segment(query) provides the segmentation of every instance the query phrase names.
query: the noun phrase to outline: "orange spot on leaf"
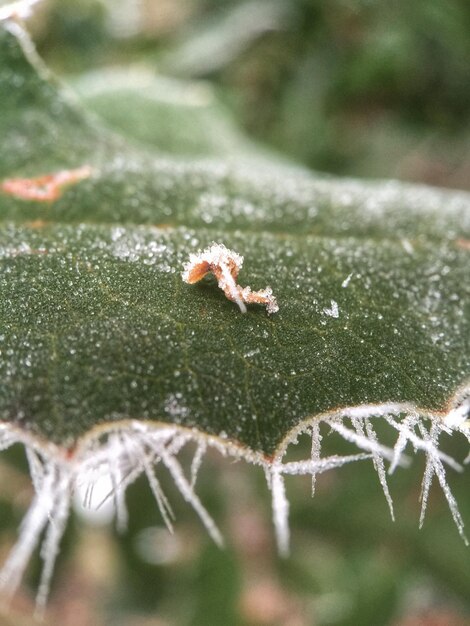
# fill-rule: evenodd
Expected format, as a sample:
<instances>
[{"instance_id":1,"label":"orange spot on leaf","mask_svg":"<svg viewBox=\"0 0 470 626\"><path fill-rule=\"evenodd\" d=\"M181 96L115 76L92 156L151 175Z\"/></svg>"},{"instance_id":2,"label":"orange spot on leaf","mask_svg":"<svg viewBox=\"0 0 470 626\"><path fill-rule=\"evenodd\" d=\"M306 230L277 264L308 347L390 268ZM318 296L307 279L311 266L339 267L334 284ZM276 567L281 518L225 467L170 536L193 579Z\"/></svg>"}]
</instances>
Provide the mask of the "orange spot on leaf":
<instances>
[{"instance_id":1,"label":"orange spot on leaf","mask_svg":"<svg viewBox=\"0 0 470 626\"><path fill-rule=\"evenodd\" d=\"M84 166L73 170L65 170L33 178L18 178L6 179L0 184L0 189L5 193L21 199L42 202L51 202L60 198L65 187L69 186L89 177L92 173L92 168L88 166Z\"/></svg>"},{"instance_id":2,"label":"orange spot on leaf","mask_svg":"<svg viewBox=\"0 0 470 626\"><path fill-rule=\"evenodd\" d=\"M456 240L456 242L457 246L465 250L470 250L470 240L468 239L460 238Z\"/></svg>"},{"instance_id":3,"label":"orange spot on leaf","mask_svg":"<svg viewBox=\"0 0 470 626\"><path fill-rule=\"evenodd\" d=\"M40 219L24 222L24 225L29 228L34 229L41 229L47 227L50 223L50 222Z\"/></svg>"}]
</instances>

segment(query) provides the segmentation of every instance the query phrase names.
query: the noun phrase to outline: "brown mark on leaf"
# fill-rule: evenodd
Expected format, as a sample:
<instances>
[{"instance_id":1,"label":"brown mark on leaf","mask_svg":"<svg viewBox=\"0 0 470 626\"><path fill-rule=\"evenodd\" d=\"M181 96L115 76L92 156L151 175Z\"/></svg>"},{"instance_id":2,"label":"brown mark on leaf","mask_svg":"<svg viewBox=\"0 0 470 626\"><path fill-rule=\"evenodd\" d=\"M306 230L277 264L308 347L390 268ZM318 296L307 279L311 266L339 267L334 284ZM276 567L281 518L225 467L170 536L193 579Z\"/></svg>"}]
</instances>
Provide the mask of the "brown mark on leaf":
<instances>
[{"instance_id":1,"label":"brown mark on leaf","mask_svg":"<svg viewBox=\"0 0 470 626\"><path fill-rule=\"evenodd\" d=\"M470 240L468 239L460 238L456 240L456 244L459 248L470 251Z\"/></svg>"},{"instance_id":2,"label":"brown mark on leaf","mask_svg":"<svg viewBox=\"0 0 470 626\"><path fill-rule=\"evenodd\" d=\"M7 194L23 200L28 200L40 202L53 202L60 198L65 188L91 176L93 169L86 165L73 170L63 170L33 178L13 178L4 180L0 185L0 189Z\"/></svg>"},{"instance_id":3,"label":"brown mark on leaf","mask_svg":"<svg viewBox=\"0 0 470 626\"><path fill-rule=\"evenodd\" d=\"M46 227L50 225L52 223L45 220L39 219L35 219L37 220L33 220L24 222L24 226L35 230L38 229L38 230Z\"/></svg>"},{"instance_id":4,"label":"brown mark on leaf","mask_svg":"<svg viewBox=\"0 0 470 626\"><path fill-rule=\"evenodd\" d=\"M242 313L247 311L245 304L253 303L266 305L268 315L277 312L279 307L270 287L257 291L252 291L250 287L242 287L237 284L238 275L244 260L242 256L228 249L222 244L213 243L210 247L196 254L191 254L189 260L184 266L182 276L183 280L189 284L193 284L199 281L208 273L213 273L220 287L228 299L237 303Z\"/></svg>"}]
</instances>

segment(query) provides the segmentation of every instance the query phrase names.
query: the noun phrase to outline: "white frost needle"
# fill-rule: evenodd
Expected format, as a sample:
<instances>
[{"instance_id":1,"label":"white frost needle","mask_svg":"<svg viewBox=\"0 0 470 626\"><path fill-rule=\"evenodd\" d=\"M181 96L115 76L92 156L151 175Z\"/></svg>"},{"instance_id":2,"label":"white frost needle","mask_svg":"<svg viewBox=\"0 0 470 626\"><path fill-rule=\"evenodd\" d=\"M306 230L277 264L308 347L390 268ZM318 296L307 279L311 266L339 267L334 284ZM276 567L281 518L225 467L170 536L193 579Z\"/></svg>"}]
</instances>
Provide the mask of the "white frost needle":
<instances>
[{"instance_id":1,"label":"white frost needle","mask_svg":"<svg viewBox=\"0 0 470 626\"><path fill-rule=\"evenodd\" d=\"M38 448L37 441L29 442L27 434L0 424L0 448L20 442L25 446L35 494L19 532L19 537L0 573L0 591L7 601L16 591L32 554L44 533L42 548L43 568L37 599L38 614L43 612L47 599L52 572L69 514L72 492L80 486L88 485L84 504L92 505L94 485L104 479L113 487L107 498L114 497L117 525L122 530L127 526L128 513L125 502L126 490L141 474L145 475L165 523L172 530L173 513L154 470L160 463L166 467L183 497L196 511L211 537L219 545L223 544L221 533L195 492L195 485L204 455L209 448L236 459L242 458L263 468L272 497L273 519L279 552L287 556L289 549L289 508L284 479L286 475L311 475L313 491L317 474L357 461L371 459L392 514L392 499L387 485L384 460L390 460L390 473L399 465L405 465L403 454L408 443L417 451L423 451L427 459L422 485L420 525L424 520L432 478L436 476L443 491L458 529L465 541L462 518L447 481L444 463L455 469L461 469L461 465L440 449L440 435L459 432L470 440L470 426L455 412L448 421L440 416L420 415L409 406L385 404L376 406L368 405L347 408L342 412L312 420L293 433L289 440L292 444L304 432L311 436L311 449L306 460L286 462L287 444L277 453L275 460L268 461L263 457L219 438L206 436L177 426L151 427L136 421L116 429L107 436L88 441L73 458L66 458L54 447ZM343 456L331 455L322 457L322 423L362 452ZM393 448L382 445L373 426L373 418L381 419L399 434ZM186 478L178 456L189 442L197 446L190 465L190 479ZM352 423L352 429L346 426L344 422Z\"/></svg>"},{"instance_id":2,"label":"white frost needle","mask_svg":"<svg viewBox=\"0 0 470 626\"><path fill-rule=\"evenodd\" d=\"M41 533L48 522L54 499L55 469L53 465L46 473L40 486L21 525L19 539L4 564L0 574L0 591L7 601L14 595L21 581L24 572L34 550L38 544Z\"/></svg>"},{"instance_id":3,"label":"white frost needle","mask_svg":"<svg viewBox=\"0 0 470 626\"><path fill-rule=\"evenodd\" d=\"M221 534L215 523L203 505L187 480L179 463L175 457L168 454L165 450L161 452L162 461L169 471L182 495L187 502L191 504L205 526L209 534L217 545L222 546L224 542Z\"/></svg>"},{"instance_id":4,"label":"white frost needle","mask_svg":"<svg viewBox=\"0 0 470 626\"><path fill-rule=\"evenodd\" d=\"M187 443L191 441L191 437L188 433L184 432L185 433L176 433L170 441L166 445L165 449L167 454L173 455L177 455L183 448Z\"/></svg>"},{"instance_id":5,"label":"white frost needle","mask_svg":"<svg viewBox=\"0 0 470 626\"><path fill-rule=\"evenodd\" d=\"M113 491L109 496L114 498L114 502L116 513L116 527L119 533L124 533L128 526L128 516L129 518L127 507L125 500L125 487L123 489L125 477L122 476L120 468L113 470L110 465L110 474ZM100 506L104 503L104 499L103 501Z\"/></svg>"},{"instance_id":6,"label":"white frost needle","mask_svg":"<svg viewBox=\"0 0 470 626\"><path fill-rule=\"evenodd\" d=\"M34 5L38 4L42 0L19 0L19 1L10 3L1 7L0 8L0 21L15 19L24 19L28 18L32 14Z\"/></svg>"},{"instance_id":7,"label":"white frost needle","mask_svg":"<svg viewBox=\"0 0 470 626\"><path fill-rule=\"evenodd\" d=\"M386 418L389 424L393 426L400 433L410 441L416 450L421 450L425 452L434 452L440 459L451 467L456 471L461 472L463 467L451 457L435 447L431 440L424 440L418 436L411 430L407 427L406 423L400 423L391 418ZM418 418L417 425L421 424L423 421ZM439 425L440 432L442 427Z\"/></svg>"},{"instance_id":8,"label":"white frost needle","mask_svg":"<svg viewBox=\"0 0 470 626\"><path fill-rule=\"evenodd\" d=\"M153 464L153 460L145 449L145 446L140 444L140 442L136 442L145 473L158 507L166 526L171 533L174 531L172 522L175 518L173 511L167 499L155 474Z\"/></svg>"},{"instance_id":9,"label":"white frost needle","mask_svg":"<svg viewBox=\"0 0 470 626\"><path fill-rule=\"evenodd\" d=\"M311 461L316 462L320 459L321 449L321 445L322 437L320 433L320 426L318 421L312 422L310 436L311 434ZM315 494L316 480L316 473L312 472L311 492L312 498Z\"/></svg>"},{"instance_id":10,"label":"white frost needle","mask_svg":"<svg viewBox=\"0 0 470 626\"><path fill-rule=\"evenodd\" d=\"M55 496L50 513L46 536L41 548L41 556L44 562L36 600L36 616L42 619L46 607L49 590L54 567L59 551L60 542L65 530L69 515L71 499L71 485L72 477L69 471L66 470L61 473L59 469L56 483Z\"/></svg>"},{"instance_id":11,"label":"white frost needle","mask_svg":"<svg viewBox=\"0 0 470 626\"><path fill-rule=\"evenodd\" d=\"M38 455L36 451L32 448L26 447L26 456L28 463L31 477L35 491L39 491L41 485L44 478L44 468Z\"/></svg>"},{"instance_id":12,"label":"white frost needle","mask_svg":"<svg viewBox=\"0 0 470 626\"><path fill-rule=\"evenodd\" d=\"M420 518L420 527L423 526L425 513L428 501L429 491L432 481L433 476L436 475L446 498L455 523L464 542L467 546L469 544L464 532L464 523L459 511L457 503L451 491L446 479L445 469L438 451L438 444L440 429L438 424L432 423L429 431L425 428L424 424L420 423L419 428L424 441L429 444L427 449L426 458L426 465L423 479L421 497L422 506Z\"/></svg>"},{"instance_id":13,"label":"white frost needle","mask_svg":"<svg viewBox=\"0 0 470 626\"><path fill-rule=\"evenodd\" d=\"M278 465L274 465L271 471L270 485L272 497L273 522L274 524L279 552L283 556L288 556L289 552L289 544L290 536L288 519L289 513L289 504L286 495L284 480Z\"/></svg>"},{"instance_id":14,"label":"white frost needle","mask_svg":"<svg viewBox=\"0 0 470 626\"><path fill-rule=\"evenodd\" d=\"M394 451L389 470L389 474L392 474L400 463L409 440L407 433L413 430L419 419L419 415L412 414L405 417L402 423L403 427L399 429L398 437L394 447ZM385 418L391 426L395 426L396 422L390 417L386 416Z\"/></svg>"},{"instance_id":15,"label":"white frost needle","mask_svg":"<svg viewBox=\"0 0 470 626\"><path fill-rule=\"evenodd\" d=\"M332 469L340 467L347 463L368 459L372 458L372 454L361 454L341 456L334 455L318 460L314 460L296 461L280 464L278 471L287 475L304 475L319 474Z\"/></svg>"},{"instance_id":16,"label":"white frost needle","mask_svg":"<svg viewBox=\"0 0 470 626\"><path fill-rule=\"evenodd\" d=\"M205 454L207 450L207 445L205 441L201 441L197 446L191 465L191 487L194 489L197 480L197 476L203 460Z\"/></svg>"},{"instance_id":17,"label":"white frost needle","mask_svg":"<svg viewBox=\"0 0 470 626\"><path fill-rule=\"evenodd\" d=\"M393 460L393 450L387 447L382 445L366 436L351 430L346 427L336 419L328 421L329 426L346 440L357 445L361 449L374 453L388 460Z\"/></svg>"},{"instance_id":18,"label":"white frost needle","mask_svg":"<svg viewBox=\"0 0 470 626\"><path fill-rule=\"evenodd\" d=\"M372 452L374 466L384 493L386 500L388 504L392 520L395 520L393 504L387 481L385 467L383 457L374 450ZM372 426L370 419L367 418L364 420L365 424L365 428L368 439L378 444L377 436ZM364 432L361 424L356 419L355 424L361 434Z\"/></svg>"}]
</instances>

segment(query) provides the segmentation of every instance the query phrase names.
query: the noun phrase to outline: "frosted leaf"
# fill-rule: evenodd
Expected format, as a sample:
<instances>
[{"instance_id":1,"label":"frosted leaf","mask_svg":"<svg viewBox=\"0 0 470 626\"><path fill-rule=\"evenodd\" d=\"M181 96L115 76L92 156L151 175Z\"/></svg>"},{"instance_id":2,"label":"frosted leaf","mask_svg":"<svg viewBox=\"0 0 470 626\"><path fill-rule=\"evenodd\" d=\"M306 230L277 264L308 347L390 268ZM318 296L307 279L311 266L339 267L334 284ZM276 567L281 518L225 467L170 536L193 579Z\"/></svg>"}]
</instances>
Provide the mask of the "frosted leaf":
<instances>
[{"instance_id":1,"label":"frosted leaf","mask_svg":"<svg viewBox=\"0 0 470 626\"><path fill-rule=\"evenodd\" d=\"M436 474L460 529L462 522L446 481L444 465L457 469L460 465L438 448L440 433L460 433L469 438L468 411L450 399L469 373L468 262L470 195L398 183L327 179L278 164L229 159L176 159L140 149L112 136L49 80L21 26L12 22L0 37L1 133L3 145L0 250L2 264L1 377L0 412L6 422L15 417L17 429L0 426L0 448L19 440L33 452L28 455L36 494L18 540L4 571L13 573L5 588L16 588L30 555L42 536L55 553L61 533L48 531L49 520L65 518L71 491L83 486L86 506L95 506L101 480L107 484L121 530L127 525L126 490L140 475L146 476L163 516L170 520L170 508L160 488L159 471L168 471L187 502L193 506L216 542L221 535L196 493L195 479L203 452L196 452L192 469L183 465L185 448L202 443L230 458L242 459L263 469L272 491L277 536L281 550L287 553L289 534L285 475L313 477L332 468L347 480L344 464L371 458L388 500L384 464L405 465L404 451L426 454L425 489ZM211 306L202 289L184 287L174 274L193 251L215 238L228 244L190 257L184 276L190 281L215 265L220 286L243 312L255 298L273 312L278 307L270 288L256 292L237 283L242 257L233 250L244 250L255 261L249 269L253 280L264 286L273 282L283 305L282 314L271 320L262 315L236 316L232 306ZM72 171L89 163L94 175L65 190L59 201L28 203L20 199L33 180L33 197L50 197L47 176ZM302 460L289 463L283 453L300 433L310 434L313 447ZM321 427L348 442L351 454L325 456ZM377 418L399 438L394 447L385 446L371 426ZM39 601L43 602L52 563L46 559ZM402 418L416 413L417 422Z\"/></svg>"}]
</instances>

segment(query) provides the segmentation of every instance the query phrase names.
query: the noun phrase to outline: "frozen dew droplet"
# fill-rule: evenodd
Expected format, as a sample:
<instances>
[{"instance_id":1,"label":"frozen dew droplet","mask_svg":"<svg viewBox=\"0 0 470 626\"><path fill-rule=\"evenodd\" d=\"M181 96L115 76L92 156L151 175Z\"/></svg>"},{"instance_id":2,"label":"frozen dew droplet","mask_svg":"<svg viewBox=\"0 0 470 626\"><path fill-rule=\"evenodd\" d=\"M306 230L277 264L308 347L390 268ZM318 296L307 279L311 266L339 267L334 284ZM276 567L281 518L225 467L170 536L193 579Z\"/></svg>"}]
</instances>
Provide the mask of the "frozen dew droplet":
<instances>
[{"instance_id":1,"label":"frozen dew droplet","mask_svg":"<svg viewBox=\"0 0 470 626\"><path fill-rule=\"evenodd\" d=\"M334 318L339 318L339 308L337 303L335 300L331 300L331 306L328 308L324 308L323 310L324 314Z\"/></svg>"}]
</instances>

